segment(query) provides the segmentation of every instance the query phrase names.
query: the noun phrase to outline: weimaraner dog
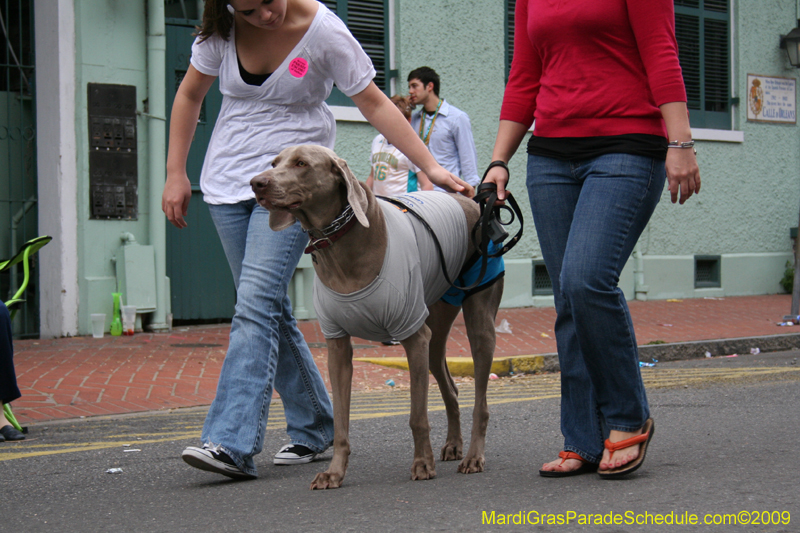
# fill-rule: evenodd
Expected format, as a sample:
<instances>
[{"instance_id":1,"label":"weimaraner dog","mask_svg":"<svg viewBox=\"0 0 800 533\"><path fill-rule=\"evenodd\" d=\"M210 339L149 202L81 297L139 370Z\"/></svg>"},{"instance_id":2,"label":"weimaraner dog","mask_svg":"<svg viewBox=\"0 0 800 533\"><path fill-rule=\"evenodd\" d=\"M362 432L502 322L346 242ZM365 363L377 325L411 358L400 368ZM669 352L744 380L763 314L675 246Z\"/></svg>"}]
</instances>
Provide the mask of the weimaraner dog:
<instances>
[{"instance_id":1,"label":"weimaraner dog","mask_svg":"<svg viewBox=\"0 0 800 533\"><path fill-rule=\"evenodd\" d=\"M252 179L251 184L259 204L270 211L270 227L277 231L288 227L298 220L318 246L311 247L317 279L315 290L315 306L322 325L317 292L326 290L343 299L369 286L382 274L389 240L396 238L387 234L387 219L386 202L378 200L367 187L356 179L345 162L329 149L319 146L303 145L284 149L273 162L273 168ZM448 429L445 445L441 448L441 459L446 461L462 459L458 472L472 473L484 471L485 438L489 416L486 398L487 385L495 347L495 320L503 288L503 280L500 276L497 282L463 300L464 318L475 367L475 398L470 446L464 458L456 387L445 361L445 350L449 332L460 308L440 301L428 305L429 316L406 337L398 337L407 355L411 384L411 403L410 424L414 441L414 455L411 471L412 480L433 479L436 474L427 413L428 370L437 380L446 408ZM350 455L349 426L353 354L350 335L346 323L340 332L326 336L330 379L332 385L335 429L333 458L327 471L317 474L310 489L339 488L344 480ZM463 257L457 257L456 274L475 249L467 234L479 219L479 207L475 202L461 195L428 192L419 193L455 199L465 217ZM346 210L350 204L356 223L333 243L324 237L324 230ZM374 313L364 313L368 320L374 320ZM385 333L370 340L385 340Z\"/></svg>"}]
</instances>

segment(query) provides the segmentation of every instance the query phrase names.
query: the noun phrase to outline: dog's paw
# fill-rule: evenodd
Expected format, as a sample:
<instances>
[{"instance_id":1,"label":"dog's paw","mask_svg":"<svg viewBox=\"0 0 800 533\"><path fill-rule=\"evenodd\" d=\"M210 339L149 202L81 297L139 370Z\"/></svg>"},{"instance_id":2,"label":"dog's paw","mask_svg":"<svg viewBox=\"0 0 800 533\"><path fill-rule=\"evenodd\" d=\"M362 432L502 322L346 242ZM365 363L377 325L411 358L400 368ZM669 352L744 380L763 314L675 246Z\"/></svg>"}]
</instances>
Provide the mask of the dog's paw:
<instances>
[{"instance_id":1,"label":"dog's paw","mask_svg":"<svg viewBox=\"0 0 800 533\"><path fill-rule=\"evenodd\" d=\"M340 488L344 479L344 475L342 474L327 472L324 472L317 474L310 487L311 490L319 490Z\"/></svg>"},{"instance_id":2,"label":"dog's paw","mask_svg":"<svg viewBox=\"0 0 800 533\"><path fill-rule=\"evenodd\" d=\"M476 473L484 471L485 463L485 458L481 454L481 456L465 458L458 466L458 472L466 474Z\"/></svg>"},{"instance_id":3,"label":"dog's paw","mask_svg":"<svg viewBox=\"0 0 800 533\"><path fill-rule=\"evenodd\" d=\"M441 461L449 461L460 460L463 458L462 445L461 443L455 443L447 442L441 449Z\"/></svg>"},{"instance_id":4,"label":"dog's paw","mask_svg":"<svg viewBox=\"0 0 800 533\"><path fill-rule=\"evenodd\" d=\"M423 459L415 459L411 468L411 480L426 480L435 478L436 476L435 466L433 462L428 463Z\"/></svg>"}]
</instances>

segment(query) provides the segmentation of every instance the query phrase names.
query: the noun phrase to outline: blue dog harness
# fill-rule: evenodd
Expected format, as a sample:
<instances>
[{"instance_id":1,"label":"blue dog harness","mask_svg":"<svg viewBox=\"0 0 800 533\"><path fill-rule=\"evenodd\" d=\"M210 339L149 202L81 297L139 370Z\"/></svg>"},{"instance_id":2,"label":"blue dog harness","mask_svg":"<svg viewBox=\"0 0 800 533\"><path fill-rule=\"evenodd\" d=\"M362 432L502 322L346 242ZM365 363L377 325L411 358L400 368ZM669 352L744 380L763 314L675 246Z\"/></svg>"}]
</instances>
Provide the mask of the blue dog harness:
<instances>
[{"instance_id":1,"label":"blue dog harness","mask_svg":"<svg viewBox=\"0 0 800 533\"><path fill-rule=\"evenodd\" d=\"M500 279L504 277L505 271L503 257L498 255L497 257L489 257L487 263L486 271L483 277L484 282L473 288L468 290L464 290L455 286L450 287L440 300L445 302L454 306L460 307L465 299L472 295L488 288ZM471 266L460 273L457 279L459 286L466 287L472 285L477 281L480 274L481 264L480 260L474 260ZM491 241L488 248L489 253L493 254L501 249ZM473 259L479 259L474 256Z\"/></svg>"}]
</instances>

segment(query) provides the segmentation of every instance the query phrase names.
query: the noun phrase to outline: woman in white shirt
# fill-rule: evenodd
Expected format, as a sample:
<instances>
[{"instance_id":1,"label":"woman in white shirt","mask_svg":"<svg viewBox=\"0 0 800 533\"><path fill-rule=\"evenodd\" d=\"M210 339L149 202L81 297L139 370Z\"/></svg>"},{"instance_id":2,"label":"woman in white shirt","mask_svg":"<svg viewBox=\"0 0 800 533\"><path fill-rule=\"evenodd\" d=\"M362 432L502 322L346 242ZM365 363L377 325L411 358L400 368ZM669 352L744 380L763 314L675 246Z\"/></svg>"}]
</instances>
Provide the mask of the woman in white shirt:
<instances>
[{"instance_id":1,"label":"woman in white shirt","mask_svg":"<svg viewBox=\"0 0 800 533\"><path fill-rule=\"evenodd\" d=\"M273 387L281 394L291 442L274 457L275 464L307 463L330 446L333 438L332 408L322 378L292 315L286 289L308 240L299 225L274 233L268 226L268 212L256 203L248 181L268 168L282 148L299 144L319 144L333 149L336 123L325 102L334 84L356 104L366 118L436 183L461 192L471 188L437 164L403 116L372 81L375 71L370 60L339 18L316 0L206 0L202 27L192 49L191 64L176 94L171 116L167 176L161 205L170 223L184 229L191 190L185 164L203 100L217 76L224 100L205 157L200 184L230 265L237 289L237 302L230 335L230 343L214 399L201 434L202 447L187 447L181 456L189 465L236 479L251 479L257 476L253 456L261 451Z\"/></svg>"}]
</instances>

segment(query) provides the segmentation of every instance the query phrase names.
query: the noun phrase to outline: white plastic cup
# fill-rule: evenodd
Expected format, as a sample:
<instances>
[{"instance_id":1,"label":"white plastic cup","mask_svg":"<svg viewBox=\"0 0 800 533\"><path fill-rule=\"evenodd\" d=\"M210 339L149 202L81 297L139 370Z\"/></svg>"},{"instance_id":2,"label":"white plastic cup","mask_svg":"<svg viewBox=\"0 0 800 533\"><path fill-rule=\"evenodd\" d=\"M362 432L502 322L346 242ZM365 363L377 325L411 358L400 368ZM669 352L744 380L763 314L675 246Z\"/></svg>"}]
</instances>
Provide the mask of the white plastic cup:
<instances>
[{"instance_id":1,"label":"white plastic cup","mask_svg":"<svg viewBox=\"0 0 800 533\"><path fill-rule=\"evenodd\" d=\"M123 334L129 336L133 335L134 333L136 314L136 306L132 305L122 305L121 308L122 319L123 329Z\"/></svg>"},{"instance_id":2,"label":"white plastic cup","mask_svg":"<svg viewBox=\"0 0 800 533\"><path fill-rule=\"evenodd\" d=\"M105 320L106 316L105 313L97 313L91 314L92 332L93 338L103 338L105 330Z\"/></svg>"}]
</instances>

